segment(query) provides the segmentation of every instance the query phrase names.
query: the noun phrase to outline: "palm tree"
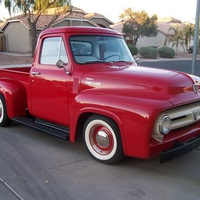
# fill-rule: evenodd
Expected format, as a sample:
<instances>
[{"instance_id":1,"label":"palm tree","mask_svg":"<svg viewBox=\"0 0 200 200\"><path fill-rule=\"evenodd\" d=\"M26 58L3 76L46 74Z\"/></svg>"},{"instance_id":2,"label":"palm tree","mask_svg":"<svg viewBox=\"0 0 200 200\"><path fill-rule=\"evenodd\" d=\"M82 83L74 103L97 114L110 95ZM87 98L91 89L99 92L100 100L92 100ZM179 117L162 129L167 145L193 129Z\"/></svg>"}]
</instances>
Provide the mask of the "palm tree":
<instances>
[{"instance_id":1,"label":"palm tree","mask_svg":"<svg viewBox=\"0 0 200 200\"><path fill-rule=\"evenodd\" d=\"M185 38L185 44L188 51L189 49L191 40L194 36L194 28L195 30L194 24L188 23L187 25L186 23L183 29L184 34Z\"/></svg>"},{"instance_id":2,"label":"palm tree","mask_svg":"<svg viewBox=\"0 0 200 200\"><path fill-rule=\"evenodd\" d=\"M169 30L169 35L168 33L166 40L167 38L168 43L172 43L172 47L174 47L175 45L176 51L177 52L178 52L178 48L180 44L184 49L184 33L183 28L179 27L170 27Z\"/></svg>"}]
</instances>

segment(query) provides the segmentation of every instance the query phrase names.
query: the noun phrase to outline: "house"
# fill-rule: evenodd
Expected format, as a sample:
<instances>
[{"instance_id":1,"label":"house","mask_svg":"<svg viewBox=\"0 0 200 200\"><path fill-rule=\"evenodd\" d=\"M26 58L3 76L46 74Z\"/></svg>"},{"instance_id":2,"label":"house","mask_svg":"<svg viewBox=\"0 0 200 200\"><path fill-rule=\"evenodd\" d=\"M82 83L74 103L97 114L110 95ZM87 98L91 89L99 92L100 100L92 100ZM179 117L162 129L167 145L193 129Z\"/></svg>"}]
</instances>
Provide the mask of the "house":
<instances>
[{"instance_id":1,"label":"house","mask_svg":"<svg viewBox=\"0 0 200 200\"><path fill-rule=\"evenodd\" d=\"M36 25L37 31L38 36L40 32L48 27L69 26L87 26L102 27L109 28L113 23L103 15L96 13L87 13L82 9L75 7L71 7L73 8L69 11L59 13L59 16L55 20L55 9L49 9L47 13L41 15ZM27 53L31 52L32 37L31 36L30 26L28 22L28 17L24 15L18 15L7 20L0 31L2 31L6 37L6 51L10 52L14 52ZM33 12L32 16L33 18L36 16ZM52 22L53 19L53 24Z\"/></svg>"},{"instance_id":2,"label":"house","mask_svg":"<svg viewBox=\"0 0 200 200\"><path fill-rule=\"evenodd\" d=\"M166 17L168 18L160 18L157 20L157 24L158 28L157 27L158 33L156 37L140 37L137 42L136 46L139 50L140 47L149 46L154 46L158 48L161 47L166 46L164 45L171 47L173 46L173 43L166 40L168 35L173 35L173 32L170 31L170 28L182 27L186 26L179 20L171 17ZM118 31L122 33L123 25L124 21L121 21L111 26L113 29ZM179 44L178 49L179 52L184 52L186 48L184 45ZM127 36L125 36L125 40L129 43L133 42L132 41L132 39Z\"/></svg>"},{"instance_id":3,"label":"house","mask_svg":"<svg viewBox=\"0 0 200 200\"><path fill-rule=\"evenodd\" d=\"M84 17L89 20L94 22L99 26L105 28L110 28L110 26L114 23L108 19L103 15L96 13L89 13L84 16Z\"/></svg>"},{"instance_id":4,"label":"house","mask_svg":"<svg viewBox=\"0 0 200 200\"><path fill-rule=\"evenodd\" d=\"M0 30L1 28L4 24L5 22L4 21L0 19Z\"/></svg>"},{"instance_id":5,"label":"house","mask_svg":"<svg viewBox=\"0 0 200 200\"><path fill-rule=\"evenodd\" d=\"M6 41L5 43L6 39L5 36L2 30L1 29L5 23L4 21L0 20L0 51L5 51L6 49Z\"/></svg>"}]
</instances>

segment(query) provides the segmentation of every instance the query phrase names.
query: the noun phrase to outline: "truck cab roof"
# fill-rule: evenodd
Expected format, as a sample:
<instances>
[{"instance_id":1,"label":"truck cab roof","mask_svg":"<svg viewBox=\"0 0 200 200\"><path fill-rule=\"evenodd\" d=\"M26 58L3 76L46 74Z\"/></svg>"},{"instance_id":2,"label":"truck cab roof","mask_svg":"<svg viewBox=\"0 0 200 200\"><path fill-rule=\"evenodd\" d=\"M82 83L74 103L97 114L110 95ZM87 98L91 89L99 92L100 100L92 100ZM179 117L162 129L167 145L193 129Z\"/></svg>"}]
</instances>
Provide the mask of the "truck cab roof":
<instances>
[{"instance_id":1,"label":"truck cab roof","mask_svg":"<svg viewBox=\"0 0 200 200\"><path fill-rule=\"evenodd\" d=\"M48 34L61 33L81 33L81 34L85 33L89 34L87 33L94 33L92 34L96 33L103 34L101 33L107 34L111 34L112 36L115 35L122 36L120 32L111 29L105 28L84 26L74 26L68 27L70 26L63 26L65 27L50 28L45 30L41 32L41 36L44 35Z\"/></svg>"}]
</instances>

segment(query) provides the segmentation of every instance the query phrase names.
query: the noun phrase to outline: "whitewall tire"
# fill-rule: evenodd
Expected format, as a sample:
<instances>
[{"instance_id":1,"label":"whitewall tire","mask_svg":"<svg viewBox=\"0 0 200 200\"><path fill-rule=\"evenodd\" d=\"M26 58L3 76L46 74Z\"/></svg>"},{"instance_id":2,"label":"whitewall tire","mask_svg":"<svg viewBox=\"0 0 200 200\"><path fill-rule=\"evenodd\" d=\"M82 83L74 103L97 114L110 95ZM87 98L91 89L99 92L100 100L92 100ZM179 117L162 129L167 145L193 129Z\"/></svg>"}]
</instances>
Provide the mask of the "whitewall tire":
<instances>
[{"instance_id":1,"label":"whitewall tire","mask_svg":"<svg viewBox=\"0 0 200 200\"><path fill-rule=\"evenodd\" d=\"M84 126L84 138L85 144L88 150L93 157L98 161L102 163L109 164L114 164L120 162L124 157L124 156L121 139L118 126L116 124L113 120L107 117L99 115L91 115L87 120Z\"/></svg>"},{"instance_id":2,"label":"whitewall tire","mask_svg":"<svg viewBox=\"0 0 200 200\"><path fill-rule=\"evenodd\" d=\"M3 127L9 125L11 121L8 117L7 112L5 100L3 96L1 94L0 96L0 126Z\"/></svg>"}]
</instances>

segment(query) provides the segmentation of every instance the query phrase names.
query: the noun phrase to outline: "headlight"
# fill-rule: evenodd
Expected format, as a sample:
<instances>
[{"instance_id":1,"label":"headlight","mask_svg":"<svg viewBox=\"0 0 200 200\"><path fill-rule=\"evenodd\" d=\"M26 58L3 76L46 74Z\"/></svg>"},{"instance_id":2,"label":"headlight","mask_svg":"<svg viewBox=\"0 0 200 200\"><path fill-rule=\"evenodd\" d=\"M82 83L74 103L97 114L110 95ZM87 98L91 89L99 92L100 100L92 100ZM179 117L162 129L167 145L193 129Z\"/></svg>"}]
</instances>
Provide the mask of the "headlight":
<instances>
[{"instance_id":1,"label":"headlight","mask_svg":"<svg viewBox=\"0 0 200 200\"><path fill-rule=\"evenodd\" d=\"M164 115L160 120L159 126L159 130L162 135L166 135L170 132L171 124L171 119L166 115Z\"/></svg>"}]
</instances>

